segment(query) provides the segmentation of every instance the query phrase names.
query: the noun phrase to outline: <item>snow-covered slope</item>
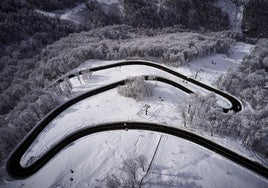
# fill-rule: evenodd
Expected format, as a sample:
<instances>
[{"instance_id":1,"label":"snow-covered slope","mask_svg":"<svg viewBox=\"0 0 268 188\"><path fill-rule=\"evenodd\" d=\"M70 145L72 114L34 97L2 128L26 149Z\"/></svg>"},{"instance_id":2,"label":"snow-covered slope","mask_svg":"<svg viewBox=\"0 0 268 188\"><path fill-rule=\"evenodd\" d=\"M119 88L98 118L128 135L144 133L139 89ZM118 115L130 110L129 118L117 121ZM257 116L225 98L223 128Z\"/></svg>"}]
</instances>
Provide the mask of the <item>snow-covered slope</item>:
<instances>
[{"instance_id":1,"label":"snow-covered slope","mask_svg":"<svg viewBox=\"0 0 268 188\"><path fill-rule=\"evenodd\" d=\"M104 4L109 4L107 5L114 4L118 4L123 0L119 1L121 0L97 0L99 3Z\"/></svg>"},{"instance_id":2,"label":"snow-covered slope","mask_svg":"<svg viewBox=\"0 0 268 188\"><path fill-rule=\"evenodd\" d=\"M79 23L81 18L80 17L79 15L78 17L78 13L85 9L86 9L86 5L83 3L80 4L73 8L65 11L64 13L60 15L60 19L72 21L76 23Z\"/></svg>"},{"instance_id":3,"label":"snow-covered slope","mask_svg":"<svg viewBox=\"0 0 268 188\"><path fill-rule=\"evenodd\" d=\"M50 12L39 10L34 10L37 12L41 14L46 16L55 18L57 17L63 20L66 20L71 21L78 24L80 23L81 17L79 15L80 12L86 9L86 7L85 3L82 3L70 9L54 11L55 12Z\"/></svg>"},{"instance_id":4,"label":"snow-covered slope","mask_svg":"<svg viewBox=\"0 0 268 188\"><path fill-rule=\"evenodd\" d=\"M267 180L261 178L251 173L235 164L228 161L214 153L202 147L184 140L163 134L162 135L147 131L112 131L114 132L99 133L79 140L65 149L38 172L25 180L8 182L4 187L46 187L79 187L83 188L88 187L105 187L109 177L126 178L130 178L122 169L122 162L127 159L132 159L142 154L148 159L145 168L146 170L151 161L158 142L160 141L159 146L148 175L143 181L142 187L219 187L254 187L263 188L267 187ZM141 169L137 171L137 182L139 182L144 173Z\"/></svg>"},{"instance_id":5,"label":"snow-covered slope","mask_svg":"<svg viewBox=\"0 0 268 188\"><path fill-rule=\"evenodd\" d=\"M232 69L235 70L239 65L244 57L249 54L253 47L253 45L244 43L242 42L238 42L231 46L231 47L227 55L223 54L217 54L199 59L193 61L188 64L190 65L186 66L178 67L178 70L184 74L190 77L192 77L202 82L213 86L219 77L227 72L228 69Z\"/></svg>"},{"instance_id":6,"label":"snow-covered slope","mask_svg":"<svg viewBox=\"0 0 268 188\"><path fill-rule=\"evenodd\" d=\"M146 131L117 131L97 134L80 139L63 150L38 172L25 180L17 181L5 181L5 187L105 187L110 176L124 177L125 175L121 168L124 160L138 157L140 155L145 155L148 160L146 167L153 158L152 167L143 182L143 187L168 187L172 186L179 187L267 187L267 181L228 161L214 153L197 145L175 137ZM182 125L179 111L179 107L184 101L186 94L166 84L155 83L154 95L141 101L136 101L132 99L120 96L115 89L103 93L82 101L69 108L54 120L40 135L30 150L29 149L21 162L24 166L31 157L37 157L41 153L45 151L54 143L71 132L82 127L91 126L98 123L122 120L133 120L155 122L177 126ZM208 80L213 80L230 67L235 68L243 56L249 52L251 46L238 42L231 50L228 57L224 57L220 54L197 60L179 70L191 76L199 69L203 68L204 72L197 77L208 83L213 84ZM134 66L131 67L120 67L97 72L93 74L89 83L79 82L77 78L71 80L76 92L88 90L128 76L143 75L149 72L163 76L161 72L142 67ZM249 155L251 154L234 141L210 137L212 139L220 143L225 143L228 147ZM77 69L99 65L100 62L95 61L95 65L92 61L88 61ZM149 114L145 116L144 104L150 104ZM139 169L137 178L139 181L145 173ZM153 155L159 141L159 147L154 159ZM102 64L114 63L114 61L109 61ZM218 63L211 65L212 60ZM213 68L216 70L217 74L213 73Z\"/></svg>"},{"instance_id":7,"label":"snow-covered slope","mask_svg":"<svg viewBox=\"0 0 268 188\"><path fill-rule=\"evenodd\" d=\"M53 120L38 137L28 152L23 159L22 164L26 165L31 157L36 159L52 145L57 142L62 138L75 130L85 127L105 122L126 121L141 121L166 124L170 126L178 127L182 127L182 118L179 109L187 95L183 92L173 87L163 83L153 82L155 85L154 93L152 97L139 101L129 98L123 97L117 93L116 89L102 93L84 100L74 105L66 110L58 117ZM137 65L125 66L95 72L87 83L81 82L76 78L71 79L74 92L78 92L90 90L133 76L150 75L156 75L171 79L187 87L196 92L206 94L207 91L188 83L184 82L177 78L159 70L151 67ZM193 77L197 74L196 79L201 81L209 85L213 85L213 82L230 68L236 68L241 61L241 56L240 51L243 50L249 52L251 46L243 43L238 43L232 47L232 53L233 59L227 57L221 54L214 55L191 62L189 66L179 67L178 70L189 77ZM91 60L81 65L77 70L97 66ZM228 108L230 104L219 97L218 104ZM98 66L117 62L115 61L96 61ZM149 115L145 115L144 105L150 105ZM217 64L211 64L214 60Z\"/></svg>"}]
</instances>

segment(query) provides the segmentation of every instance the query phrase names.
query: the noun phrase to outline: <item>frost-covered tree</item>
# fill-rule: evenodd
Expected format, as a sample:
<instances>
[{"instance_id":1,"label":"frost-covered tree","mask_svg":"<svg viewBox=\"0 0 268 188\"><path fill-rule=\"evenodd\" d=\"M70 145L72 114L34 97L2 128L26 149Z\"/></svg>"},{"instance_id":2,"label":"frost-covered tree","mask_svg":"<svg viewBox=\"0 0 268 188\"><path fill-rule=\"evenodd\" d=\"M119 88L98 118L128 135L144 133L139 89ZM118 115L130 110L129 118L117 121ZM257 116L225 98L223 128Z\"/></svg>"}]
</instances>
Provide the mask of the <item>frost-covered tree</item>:
<instances>
[{"instance_id":1,"label":"frost-covered tree","mask_svg":"<svg viewBox=\"0 0 268 188\"><path fill-rule=\"evenodd\" d=\"M123 96L133 98L136 100L141 100L142 98L152 96L153 92L153 86L152 84L145 81L144 77L135 77L133 78L129 78L126 82L124 86L120 86L118 89L118 93L122 95Z\"/></svg>"},{"instance_id":2,"label":"frost-covered tree","mask_svg":"<svg viewBox=\"0 0 268 188\"><path fill-rule=\"evenodd\" d=\"M217 127L218 115L222 113L222 109L218 106L216 97L214 94L210 94L206 96L196 95L198 94L191 94L187 99L182 109L182 116L184 120L184 126L187 127L195 129L199 129L204 130L210 132L212 136L214 134L213 133Z\"/></svg>"},{"instance_id":3,"label":"frost-covered tree","mask_svg":"<svg viewBox=\"0 0 268 188\"><path fill-rule=\"evenodd\" d=\"M82 79L84 82L88 82L92 74L89 70L82 70L81 72L82 76L81 74Z\"/></svg>"},{"instance_id":4,"label":"frost-covered tree","mask_svg":"<svg viewBox=\"0 0 268 188\"><path fill-rule=\"evenodd\" d=\"M142 169L144 171L145 171L146 163L147 163L147 159L145 155L141 155L139 156L138 156L136 160L138 164Z\"/></svg>"}]
</instances>

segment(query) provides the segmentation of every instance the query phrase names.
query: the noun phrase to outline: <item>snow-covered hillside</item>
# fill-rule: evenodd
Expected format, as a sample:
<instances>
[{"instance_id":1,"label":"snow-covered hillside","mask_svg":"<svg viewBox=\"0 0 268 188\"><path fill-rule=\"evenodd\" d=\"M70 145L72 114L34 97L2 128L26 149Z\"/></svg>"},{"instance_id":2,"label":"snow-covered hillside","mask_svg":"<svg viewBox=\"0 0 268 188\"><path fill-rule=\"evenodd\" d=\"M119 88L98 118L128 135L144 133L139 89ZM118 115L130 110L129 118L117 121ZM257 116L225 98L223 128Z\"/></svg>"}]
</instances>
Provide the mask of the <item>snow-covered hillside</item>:
<instances>
[{"instance_id":1,"label":"snow-covered hillside","mask_svg":"<svg viewBox=\"0 0 268 188\"><path fill-rule=\"evenodd\" d=\"M21 187L185 187L268 187L268 136L268 76L268 0L262 0L77 0L0 0L0 7L0 187L12 188ZM186 140L191 137L209 140L226 148L225 156L235 163L218 155L220 146L214 148L215 153L200 146L170 135L155 132L158 126L166 132L179 134L178 130L188 132ZM108 131L83 137L73 142L61 142L64 138L69 140L72 133L77 131L73 138L89 131L102 129L101 124L117 126L119 120L122 131ZM53 157L40 168L30 165L50 153ZM139 121L151 131L131 130L130 124ZM70 144L56 154L54 146L60 142ZM244 158L250 159L248 164L237 165L236 161L248 161ZM228 150L234 151L233 158L228 155ZM34 140L27 140L32 133ZM249 167L250 161L256 165ZM120 67L114 65L121 61ZM130 61L136 65L129 65Z\"/></svg>"},{"instance_id":2,"label":"snow-covered hillside","mask_svg":"<svg viewBox=\"0 0 268 188\"><path fill-rule=\"evenodd\" d=\"M122 178L129 178L121 168L124 160L131 159L143 155L147 158L146 169L153 159L150 171L143 181L143 187L183 186L226 187L240 186L245 187L267 187L267 181L224 159L214 153L194 144L171 136L145 131L117 131L97 134L79 140L66 148L37 173L29 178L19 181L5 181L5 187L18 187L22 185L29 187L41 186L46 187L91 187L98 186L103 187L115 177L119 178L123 182ZM82 101L69 108L59 116L44 130L22 159L21 164L26 167L29 163L29 159L33 162L39 155L47 150L51 145L71 132L86 126L93 126L99 123L115 121L127 121L131 120L160 123L175 126L182 125L180 114L178 109L185 99L186 94L168 85L151 81L155 86L153 96L139 101L120 96L115 89L103 93ZM251 46L243 43L238 43L232 47L228 57L218 54L194 61L190 66L184 66L178 70L192 77L200 68L205 70L196 77L212 85L214 80L230 68L236 68L243 56L249 53ZM157 69L135 66L128 66L104 70L94 73L88 83L79 81L76 77L71 80L74 92L80 92L93 89L129 76L145 75L149 73L165 77L169 77ZM256 160L257 158L234 141L228 139L216 137L210 137L214 141L225 145L240 153ZM97 61L88 61L76 69L80 69L114 63L113 61L105 61L101 63ZM138 168L137 173L137 182L146 174ZM150 105L147 116L144 108L145 104ZM199 132L204 136L209 137L206 133ZM217 64L210 64L213 60ZM152 158L155 151L156 155Z\"/></svg>"},{"instance_id":3,"label":"snow-covered hillside","mask_svg":"<svg viewBox=\"0 0 268 188\"><path fill-rule=\"evenodd\" d=\"M115 177L119 179L132 179L122 168L123 160L134 159L140 155L144 155L148 160L145 166L146 170L151 161L159 140L160 142L149 173L143 181L142 187L168 187L172 186L179 187L194 187L198 186L203 187L251 187L266 188L268 181L251 173L235 164L228 161L214 153L201 147L187 141L163 134L159 134L147 131L114 131L112 132L101 133L86 137L77 141L65 149L37 173L25 180L8 182L5 187L18 187L22 186L29 187L90 187L106 187L110 178ZM137 185L145 173L142 169L137 169Z\"/></svg>"},{"instance_id":4,"label":"snow-covered hillside","mask_svg":"<svg viewBox=\"0 0 268 188\"><path fill-rule=\"evenodd\" d=\"M80 128L105 122L126 121L141 121L159 123L165 124L176 127L183 124L179 110L179 106L183 105L183 101L187 95L183 92L177 89L162 83L154 82L155 86L153 97L140 101L136 101L132 99L120 96L115 89L103 93L82 101L71 107L64 112L59 117L52 121L36 140L36 142L30 150L31 152L25 155L23 164L26 165L31 155L35 158L45 151L52 145L71 132ZM213 55L191 62L189 66L178 67L179 71L190 77L195 77L205 83L211 85L223 74L230 68L235 69L245 55L250 51L251 45L240 43L236 43L231 49L230 53L233 58L229 58L222 54ZM120 67L99 71L93 74L88 82L83 82L83 86L77 78L71 79L74 92L78 93L97 88L129 77L147 75L155 75L168 78L175 81L185 86L198 93L207 94L208 92L192 84L186 82L159 70L151 67L136 65L130 65L132 66ZM76 69L79 70L91 67L95 67L107 64L111 64L118 61L91 61L86 62ZM230 104L225 99L218 98L219 105L228 108ZM145 115L144 105L150 105L149 114ZM200 68L203 71L199 72ZM214 61L218 63L213 64Z\"/></svg>"},{"instance_id":5,"label":"snow-covered hillside","mask_svg":"<svg viewBox=\"0 0 268 188\"><path fill-rule=\"evenodd\" d=\"M34 10L37 12L43 15L48 16L54 18L59 18L63 20L67 20L75 23L78 24L80 23L82 18L81 17L79 14L81 12L86 9L86 7L85 3L82 3L70 9L56 11L50 12L39 10Z\"/></svg>"},{"instance_id":6,"label":"snow-covered hillside","mask_svg":"<svg viewBox=\"0 0 268 188\"><path fill-rule=\"evenodd\" d=\"M122 0L97 0L99 3L111 5L109 4L117 4L121 3Z\"/></svg>"}]
</instances>

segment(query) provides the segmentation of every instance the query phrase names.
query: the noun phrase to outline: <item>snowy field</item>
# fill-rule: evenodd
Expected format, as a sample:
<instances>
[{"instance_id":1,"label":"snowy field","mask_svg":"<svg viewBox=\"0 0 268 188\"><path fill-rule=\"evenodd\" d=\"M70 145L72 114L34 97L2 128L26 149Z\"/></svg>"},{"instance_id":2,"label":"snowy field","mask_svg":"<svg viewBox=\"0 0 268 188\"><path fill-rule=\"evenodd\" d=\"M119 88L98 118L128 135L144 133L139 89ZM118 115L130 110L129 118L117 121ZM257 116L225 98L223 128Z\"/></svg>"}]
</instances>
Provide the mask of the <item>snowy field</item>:
<instances>
[{"instance_id":1,"label":"snowy field","mask_svg":"<svg viewBox=\"0 0 268 188\"><path fill-rule=\"evenodd\" d=\"M161 138L159 146L148 175L143 181L143 187L253 187L263 188L267 186L267 181L228 161L216 154L204 148L190 142L171 136L145 131L132 131L116 131L97 134L83 138L70 145L66 148L38 172L26 180L8 182L8 186L13 187L17 186L32 187L105 187L109 176L124 177L124 173L121 169L124 160L134 158L140 155L144 155L148 160L145 166L147 168L155 150L159 140ZM141 169L137 174L138 181L145 175Z\"/></svg>"},{"instance_id":2,"label":"snowy field","mask_svg":"<svg viewBox=\"0 0 268 188\"><path fill-rule=\"evenodd\" d=\"M61 152L46 165L34 175L24 180L16 181L5 181L7 187L105 187L108 177L113 174L118 177L125 177L120 169L123 160L145 155L148 160L147 169L161 137L161 140L149 173L143 181L143 187L267 187L267 181L230 162L214 153L193 143L167 135L145 131L115 131L95 134L81 139L70 145ZM21 164L27 166L27 160L37 158L51 146L68 134L80 128L105 122L124 121L132 121L153 122L178 127L182 126L182 121L180 113L180 107L188 95L183 92L167 84L151 81L154 86L153 96L139 101L118 95L117 89L110 90L84 100L70 107L51 122L39 136L23 157ZM236 42L227 56L222 54L217 54L190 62L188 66L173 69L179 72L213 86L218 77L226 72L228 68L236 68L243 57L249 53L251 45ZM81 93L131 76L148 75L157 75L182 83L182 81L159 70L149 67L133 65L129 66L113 68L96 72L91 75L89 82L81 84L76 77L71 80L74 93ZM234 141L213 137L209 138L251 158L258 160L257 158ZM94 61L90 60L79 66L76 70L110 64L116 61ZM202 94L206 94L207 92L184 82L186 87L198 91ZM144 108L144 104L151 105L146 116ZM137 178L140 179L145 173L140 170ZM229 105L225 102L219 102L220 105ZM210 136L205 133L200 133L207 137Z\"/></svg>"},{"instance_id":3,"label":"snowy field","mask_svg":"<svg viewBox=\"0 0 268 188\"><path fill-rule=\"evenodd\" d=\"M79 24L81 19L78 13L86 9L86 7L85 3L81 3L73 8L60 11L49 12L40 10L35 10L36 12L46 16L54 18L57 17L60 19L65 20L67 20L77 24Z\"/></svg>"},{"instance_id":4,"label":"snowy field","mask_svg":"<svg viewBox=\"0 0 268 188\"><path fill-rule=\"evenodd\" d=\"M70 21L77 24L80 24L82 19L80 15L79 14L85 10L87 9L86 4L85 3L81 3L70 9L61 10L50 12L45 11L41 10L34 10L38 13L42 14L42 15L54 18L58 17L60 19ZM122 13L123 11L122 3L121 5L119 2L119 0L97 0L103 7L107 6L112 5L116 6Z\"/></svg>"}]
</instances>

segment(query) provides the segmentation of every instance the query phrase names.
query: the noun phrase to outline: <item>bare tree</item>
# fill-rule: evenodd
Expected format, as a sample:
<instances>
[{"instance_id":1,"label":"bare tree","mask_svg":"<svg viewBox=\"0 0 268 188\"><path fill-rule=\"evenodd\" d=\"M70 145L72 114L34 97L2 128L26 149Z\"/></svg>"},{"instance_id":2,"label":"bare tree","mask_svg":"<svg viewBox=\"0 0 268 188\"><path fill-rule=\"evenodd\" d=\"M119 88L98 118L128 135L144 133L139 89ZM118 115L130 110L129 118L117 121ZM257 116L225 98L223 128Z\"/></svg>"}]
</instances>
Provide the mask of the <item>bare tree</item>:
<instances>
[{"instance_id":1,"label":"bare tree","mask_svg":"<svg viewBox=\"0 0 268 188\"><path fill-rule=\"evenodd\" d=\"M139 186L140 178L139 180L138 172L140 172L139 170L141 167L143 171L145 171L146 163L147 163L147 159L144 155L140 155L134 159L127 159L123 161L122 166L119 170L122 172L122 176L120 177L118 177L113 174L112 175L108 177L108 179L106 183L107 187L111 188L118 187L130 187L134 188Z\"/></svg>"},{"instance_id":2,"label":"bare tree","mask_svg":"<svg viewBox=\"0 0 268 188\"><path fill-rule=\"evenodd\" d=\"M147 158L143 155L139 155L141 156L137 156L139 157L135 160L137 161L139 166L141 167L144 172L145 170L146 165L147 161Z\"/></svg>"},{"instance_id":3,"label":"bare tree","mask_svg":"<svg viewBox=\"0 0 268 188\"><path fill-rule=\"evenodd\" d=\"M121 187L121 183L120 179L118 179L114 174L111 176L109 176L107 181L106 186L109 188L116 188Z\"/></svg>"},{"instance_id":4,"label":"bare tree","mask_svg":"<svg viewBox=\"0 0 268 188\"><path fill-rule=\"evenodd\" d=\"M133 159L128 159L123 161L122 171L124 171L128 176L128 180L129 182L127 183L130 183L131 187L135 188L138 182L137 181L137 174L138 166L137 162Z\"/></svg>"}]
</instances>

